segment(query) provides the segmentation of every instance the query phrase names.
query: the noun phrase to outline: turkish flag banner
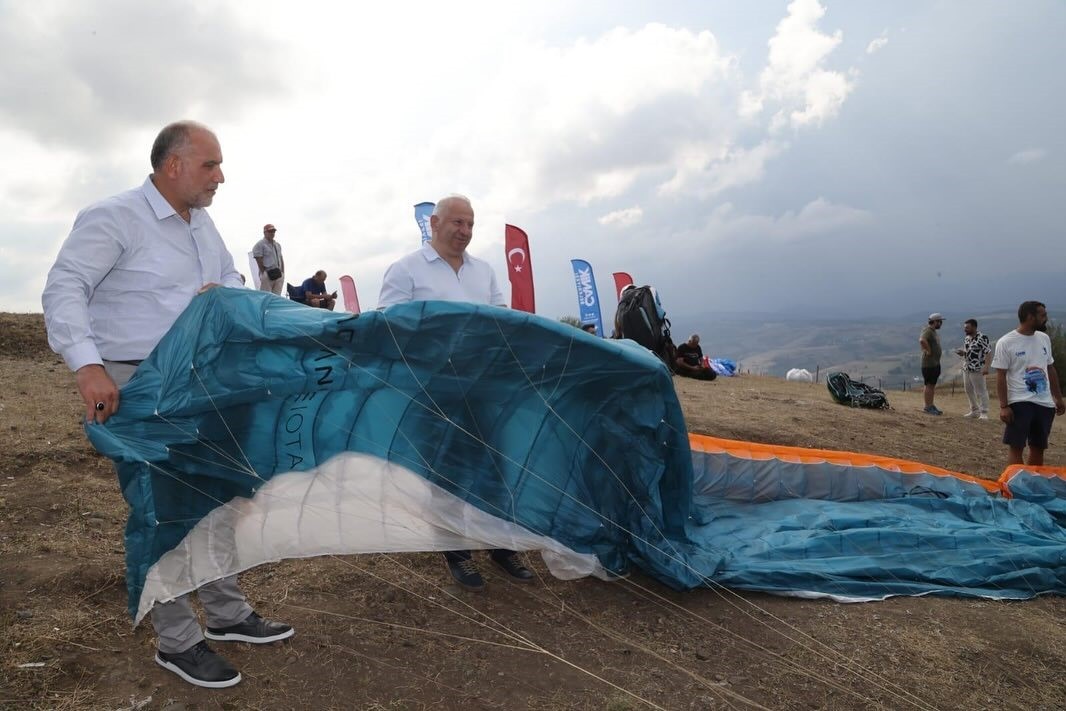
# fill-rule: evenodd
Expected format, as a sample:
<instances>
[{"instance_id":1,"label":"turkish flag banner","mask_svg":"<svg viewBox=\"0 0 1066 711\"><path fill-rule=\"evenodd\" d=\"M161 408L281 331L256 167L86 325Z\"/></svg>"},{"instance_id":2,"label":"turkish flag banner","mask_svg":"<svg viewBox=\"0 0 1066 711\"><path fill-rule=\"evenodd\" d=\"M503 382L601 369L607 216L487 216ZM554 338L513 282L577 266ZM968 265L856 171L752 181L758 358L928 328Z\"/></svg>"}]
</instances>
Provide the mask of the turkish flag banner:
<instances>
[{"instance_id":1,"label":"turkish flag banner","mask_svg":"<svg viewBox=\"0 0 1066 711\"><path fill-rule=\"evenodd\" d=\"M508 265L508 275L511 286L511 308L535 314L534 288L528 237L524 231L512 225L505 225L505 254Z\"/></svg>"},{"instance_id":2,"label":"turkish flag banner","mask_svg":"<svg viewBox=\"0 0 1066 711\"><path fill-rule=\"evenodd\" d=\"M614 272L613 276L616 288L617 301L621 301L621 292L626 287L635 284L633 279L627 272Z\"/></svg>"}]
</instances>

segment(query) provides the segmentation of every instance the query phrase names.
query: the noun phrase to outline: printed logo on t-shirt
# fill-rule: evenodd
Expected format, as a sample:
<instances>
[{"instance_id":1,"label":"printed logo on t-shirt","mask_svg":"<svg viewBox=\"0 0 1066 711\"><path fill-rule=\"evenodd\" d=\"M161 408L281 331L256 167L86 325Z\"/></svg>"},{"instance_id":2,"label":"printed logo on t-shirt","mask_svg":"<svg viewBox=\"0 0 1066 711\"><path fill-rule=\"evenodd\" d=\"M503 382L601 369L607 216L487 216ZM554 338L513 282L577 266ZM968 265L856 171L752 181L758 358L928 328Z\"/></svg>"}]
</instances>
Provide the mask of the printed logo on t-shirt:
<instances>
[{"instance_id":1,"label":"printed logo on t-shirt","mask_svg":"<svg viewBox=\"0 0 1066 711\"><path fill-rule=\"evenodd\" d=\"M1048 392L1048 383L1046 374L1044 370L1038 367L1030 367L1025 370L1024 380L1027 390L1032 393L1037 394Z\"/></svg>"},{"instance_id":2,"label":"printed logo on t-shirt","mask_svg":"<svg viewBox=\"0 0 1066 711\"><path fill-rule=\"evenodd\" d=\"M1014 354L1017 357L1025 356L1026 352L1027 351L1021 350L1023 351L1019 351Z\"/></svg>"}]
</instances>

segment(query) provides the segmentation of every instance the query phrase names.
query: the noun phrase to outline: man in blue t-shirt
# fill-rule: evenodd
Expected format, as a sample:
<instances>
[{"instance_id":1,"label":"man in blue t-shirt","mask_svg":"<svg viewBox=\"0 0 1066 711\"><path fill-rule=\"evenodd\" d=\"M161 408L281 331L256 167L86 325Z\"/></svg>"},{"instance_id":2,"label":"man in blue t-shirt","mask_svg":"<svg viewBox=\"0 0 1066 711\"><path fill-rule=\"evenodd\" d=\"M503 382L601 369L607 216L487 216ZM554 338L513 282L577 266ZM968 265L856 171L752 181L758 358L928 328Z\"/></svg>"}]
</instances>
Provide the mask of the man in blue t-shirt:
<instances>
[{"instance_id":1,"label":"man in blue t-shirt","mask_svg":"<svg viewBox=\"0 0 1066 711\"><path fill-rule=\"evenodd\" d=\"M327 276L326 272L319 270L311 277L307 279L302 283L301 288L304 303L309 306L329 309L334 310L337 296L337 292L326 293L325 282Z\"/></svg>"}]
</instances>

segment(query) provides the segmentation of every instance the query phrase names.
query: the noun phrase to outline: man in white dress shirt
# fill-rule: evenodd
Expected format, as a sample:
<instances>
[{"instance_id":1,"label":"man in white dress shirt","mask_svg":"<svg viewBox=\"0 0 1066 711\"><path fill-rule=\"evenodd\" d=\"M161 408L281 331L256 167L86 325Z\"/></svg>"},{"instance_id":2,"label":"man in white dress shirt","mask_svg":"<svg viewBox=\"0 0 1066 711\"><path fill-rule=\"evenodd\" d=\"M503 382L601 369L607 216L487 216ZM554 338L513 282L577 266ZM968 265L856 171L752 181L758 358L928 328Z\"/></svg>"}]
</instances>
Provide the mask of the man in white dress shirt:
<instances>
[{"instance_id":1,"label":"man in white dress shirt","mask_svg":"<svg viewBox=\"0 0 1066 711\"><path fill-rule=\"evenodd\" d=\"M437 300L454 301L505 306L506 301L498 285L494 271L488 263L467 253L474 225L474 211L468 198L453 194L437 202L430 220L432 238L418 250L402 258L390 266L383 279L378 308L414 301ZM471 551L449 551L444 554L450 573L460 586L474 592L484 590L485 582L472 559ZM530 583L534 576L513 550L495 549L490 552L490 559L514 582Z\"/></svg>"},{"instance_id":2,"label":"man in white dress shirt","mask_svg":"<svg viewBox=\"0 0 1066 711\"><path fill-rule=\"evenodd\" d=\"M120 408L120 390L197 293L216 286L243 286L232 258L206 210L224 179L220 144L209 128L189 120L167 125L156 138L151 151L152 172L141 186L109 198L80 211L48 277L42 299L50 347L61 355L74 373L88 422L102 423ZM207 688L224 688L241 682L240 673L209 647L187 595L153 607L152 622L158 636L157 662L190 683ZM236 575L201 586L198 593L207 617L207 638L218 641L271 642L293 636L292 627L260 618L250 607L236 584Z\"/></svg>"}]
</instances>

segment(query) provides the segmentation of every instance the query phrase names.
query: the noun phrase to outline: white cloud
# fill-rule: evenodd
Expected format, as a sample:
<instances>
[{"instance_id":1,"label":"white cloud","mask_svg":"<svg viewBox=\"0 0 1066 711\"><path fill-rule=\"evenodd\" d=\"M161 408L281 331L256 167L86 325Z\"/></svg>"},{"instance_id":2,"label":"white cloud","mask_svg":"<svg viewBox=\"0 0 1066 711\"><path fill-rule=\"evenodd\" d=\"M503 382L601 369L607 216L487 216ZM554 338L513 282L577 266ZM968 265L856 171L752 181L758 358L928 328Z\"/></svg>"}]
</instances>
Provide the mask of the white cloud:
<instances>
[{"instance_id":1,"label":"white cloud","mask_svg":"<svg viewBox=\"0 0 1066 711\"><path fill-rule=\"evenodd\" d=\"M598 218L598 223L605 226L620 227L626 227L634 225L640 222L643 217L643 210L638 206L614 211Z\"/></svg>"},{"instance_id":2,"label":"white cloud","mask_svg":"<svg viewBox=\"0 0 1066 711\"><path fill-rule=\"evenodd\" d=\"M672 174L684 160L678 147L732 129L714 118L730 111L718 90L737 75L735 58L723 55L713 34L651 24L636 30L617 28L593 40L583 39L564 47L511 43L506 58L477 93L485 99L460 121L438 128L427 158L447 163L457 146L464 146L470 182L489 182L493 201L522 208L559 201L585 204L619 196L648 174Z\"/></svg>"},{"instance_id":3,"label":"white cloud","mask_svg":"<svg viewBox=\"0 0 1066 711\"><path fill-rule=\"evenodd\" d=\"M888 36L882 35L872 40L868 45L866 49L866 54L873 54L882 49L888 44Z\"/></svg>"},{"instance_id":4,"label":"white cloud","mask_svg":"<svg viewBox=\"0 0 1066 711\"><path fill-rule=\"evenodd\" d=\"M30 233L53 256L79 208L143 181L151 139L165 122L188 115L214 127L222 142L227 180L210 211L240 265L264 222L275 222L295 279L322 267L331 275L353 274L365 304L373 306L381 276L389 262L418 245L411 204L457 191L472 196L478 214L473 253L492 259L500 257L504 222L539 221L547 234L532 235L539 255L551 253L543 241L556 238L565 252L577 233L592 254L621 226L642 230L654 215L704 213L703 201L758 182L789 145L737 116L745 80L738 60L709 29L645 22L619 27L613 14L587 24L587 33L523 32L522 11L491 2L456 8L420 4L416 23L407 7L381 7L371 23L359 22L360 10L268 0L245 6L194 0L178 9L143 6L130 0L105 0L67 12L58 0L5 8L0 29L0 58L21 67L20 51L32 60L29 74L1 77L0 110L0 152L25 168L0 175L0 208L11 229L0 235L0 248L17 249ZM771 107L796 112L795 124L817 123L837 110L848 88L820 68L834 38L811 59L781 63L789 20L810 4L793 3L772 44L770 67L800 66L797 91ZM154 27L167 26L162 49L153 50ZM0 302L21 304L22 295L6 288ZM557 11L544 11L543 28L558 22Z\"/></svg>"},{"instance_id":5,"label":"white cloud","mask_svg":"<svg viewBox=\"0 0 1066 711\"><path fill-rule=\"evenodd\" d=\"M700 198L708 198L729 189L755 182L763 177L766 163L785 149L785 144L774 141L765 141L750 149L735 146L728 143L720 144L712 141L679 146L674 177L659 186L658 190L661 195L673 195L687 189Z\"/></svg>"},{"instance_id":6,"label":"white cloud","mask_svg":"<svg viewBox=\"0 0 1066 711\"><path fill-rule=\"evenodd\" d=\"M236 115L249 108L249 103L280 88L278 63L271 53L267 35L240 25L224 5L149 3L119 0L72 4L58 0L42 0L32 3L5 3L0 28L0 65L9 69L0 74L0 120L46 145L62 145L87 151L115 145L122 135L148 124L159 125L208 108L217 115Z\"/></svg>"},{"instance_id":7,"label":"white cloud","mask_svg":"<svg viewBox=\"0 0 1066 711\"><path fill-rule=\"evenodd\" d=\"M833 203L823 197L819 197L803 206L799 211L787 211L778 216L750 214L737 214L732 204L727 203L714 210L703 230L704 238L709 237L716 241L756 241L762 244L796 244L806 237L837 232L843 229L870 223L874 216L866 210Z\"/></svg>"},{"instance_id":8,"label":"white cloud","mask_svg":"<svg viewBox=\"0 0 1066 711\"><path fill-rule=\"evenodd\" d=\"M1016 152L1008 158L1006 162L1013 165L1021 165L1035 163L1043 160L1046 156L1046 151L1041 148L1031 148Z\"/></svg>"},{"instance_id":9,"label":"white cloud","mask_svg":"<svg viewBox=\"0 0 1066 711\"><path fill-rule=\"evenodd\" d=\"M836 116L848 95L854 88L853 74L827 70L823 66L830 53L842 42L843 34L840 30L828 36L818 30L817 24L826 11L817 0L795 0L787 6L787 15L777 26L775 35L769 40L769 54L767 66L760 75L758 91L747 91L740 98L740 115L752 119L771 106L779 107L771 121L771 129L778 130L789 124L795 128L809 125L820 125L825 121Z\"/></svg>"}]
</instances>

